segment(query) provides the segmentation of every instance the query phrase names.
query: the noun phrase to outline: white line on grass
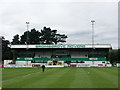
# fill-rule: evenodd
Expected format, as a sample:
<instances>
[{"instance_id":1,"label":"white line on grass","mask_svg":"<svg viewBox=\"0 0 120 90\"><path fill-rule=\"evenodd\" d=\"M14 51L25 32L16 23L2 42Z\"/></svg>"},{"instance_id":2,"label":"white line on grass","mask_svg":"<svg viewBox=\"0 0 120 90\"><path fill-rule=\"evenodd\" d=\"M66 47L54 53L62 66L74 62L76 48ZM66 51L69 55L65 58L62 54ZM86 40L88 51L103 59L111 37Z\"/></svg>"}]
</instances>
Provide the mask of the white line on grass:
<instances>
[{"instance_id":1,"label":"white line on grass","mask_svg":"<svg viewBox=\"0 0 120 90\"><path fill-rule=\"evenodd\" d=\"M3 82L5 82L11 80L18 78L24 77L34 74L41 73L39 72L35 72L30 74L20 76L15 78L10 79L2 81Z\"/></svg>"}]
</instances>

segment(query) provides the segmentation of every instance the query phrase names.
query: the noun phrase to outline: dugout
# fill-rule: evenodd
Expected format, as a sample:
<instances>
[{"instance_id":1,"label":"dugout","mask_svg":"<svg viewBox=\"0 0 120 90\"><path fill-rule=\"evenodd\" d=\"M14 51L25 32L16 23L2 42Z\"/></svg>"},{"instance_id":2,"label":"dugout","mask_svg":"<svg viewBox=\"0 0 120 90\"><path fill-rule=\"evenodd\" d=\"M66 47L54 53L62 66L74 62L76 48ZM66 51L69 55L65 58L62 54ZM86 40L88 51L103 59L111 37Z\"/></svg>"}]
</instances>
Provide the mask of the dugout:
<instances>
[{"instance_id":1,"label":"dugout","mask_svg":"<svg viewBox=\"0 0 120 90\"><path fill-rule=\"evenodd\" d=\"M63 45L11 45L11 49L13 50L15 55L14 56L16 59L16 65L30 66L34 67L35 66L41 66L43 63L48 66L71 66L75 67L94 66L107 66L108 63L109 65L109 52L112 48L113 47L109 44L93 44L95 45L89 44L65 44Z\"/></svg>"}]
</instances>

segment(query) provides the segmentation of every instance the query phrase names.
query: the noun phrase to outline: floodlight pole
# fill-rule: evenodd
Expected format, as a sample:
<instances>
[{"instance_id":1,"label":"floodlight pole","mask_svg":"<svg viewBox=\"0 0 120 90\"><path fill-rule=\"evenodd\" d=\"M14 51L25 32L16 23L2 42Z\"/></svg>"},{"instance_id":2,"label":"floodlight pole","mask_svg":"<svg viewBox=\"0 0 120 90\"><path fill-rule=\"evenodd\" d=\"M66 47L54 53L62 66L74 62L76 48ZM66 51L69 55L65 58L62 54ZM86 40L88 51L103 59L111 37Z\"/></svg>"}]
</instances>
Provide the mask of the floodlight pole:
<instances>
[{"instance_id":1,"label":"floodlight pole","mask_svg":"<svg viewBox=\"0 0 120 90\"><path fill-rule=\"evenodd\" d=\"M26 47L27 53L28 56L28 51L29 47L28 49L29 39L29 35L28 37L29 33L28 30L29 32L29 22L26 22L27 28L27 38L26 42L27 48ZM27 60L27 64L28 66L28 62Z\"/></svg>"},{"instance_id":2,"label":"floodlight pole","mask_svg":"<svg viewBox=\"0 0 120 90\"><path fill-rule=\"evenodd\" d=\"M29 38L28 34L29 28L29 22L26 22L27 28L27 41L26 43L28 46L29 42L28 44Z\"/></svg>"},{"instance_id":3,"label":"floodlight pole","mask_svg":"<svg viewBox=\"0 0 120 90\"><path fill-rule=\"evenodd\" d=\"M91 19L92 27L92 48L95 48L93 47L94 45L94 22L96 21L92 20Z\"/></svg>"},{"instance_id":4,"label":"floodlight pole","mask_svg":"<svg viewBox=\"0 0 120 90\"><path fill-rule=\"evenodd\" d=\"M92 45L93 55L94 57L94 22L96 21L92 20L91 19L92 27ZM94 61L92 61L92 62L94 66Z\"/></svg>"}]
</instances>

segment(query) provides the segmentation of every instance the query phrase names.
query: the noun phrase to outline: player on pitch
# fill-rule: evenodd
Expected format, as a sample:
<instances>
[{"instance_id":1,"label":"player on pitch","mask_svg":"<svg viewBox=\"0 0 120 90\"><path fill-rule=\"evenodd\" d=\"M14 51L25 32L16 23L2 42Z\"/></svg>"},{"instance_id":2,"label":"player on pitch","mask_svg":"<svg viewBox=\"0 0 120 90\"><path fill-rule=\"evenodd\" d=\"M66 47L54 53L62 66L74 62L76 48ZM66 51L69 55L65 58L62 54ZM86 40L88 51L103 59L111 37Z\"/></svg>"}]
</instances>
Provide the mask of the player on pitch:
<instances>
[{"instance_id":1,"label":"player on pitch","mask_svg":"<svg viewBox=\"0 0 120 90\"><path fill-rule=\"evenodd\" d=\"M42 70L44 73L45 69L45 65L42 65Z\"/></svg>"}]
</instances>

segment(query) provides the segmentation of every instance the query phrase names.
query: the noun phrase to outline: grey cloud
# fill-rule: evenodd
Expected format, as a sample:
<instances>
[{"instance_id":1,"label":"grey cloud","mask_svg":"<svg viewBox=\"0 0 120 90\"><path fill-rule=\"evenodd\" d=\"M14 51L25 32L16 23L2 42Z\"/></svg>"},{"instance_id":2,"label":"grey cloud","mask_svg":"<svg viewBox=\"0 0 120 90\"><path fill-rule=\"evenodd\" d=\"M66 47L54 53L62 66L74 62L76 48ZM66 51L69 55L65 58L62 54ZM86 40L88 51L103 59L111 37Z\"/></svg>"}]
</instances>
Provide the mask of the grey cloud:
<instances>
[{"instance_id":1,"label":"grey cloud","mask_svg":"<svg viewBox=\"0 0 120 90\"><path fill-rule=\"evenodd\" d=\"M51 27L51 29L57 29L58 31L58 33L64 33L68 35L67 43L91 43L91 22L90 22L93 18L95 21L95 40L96 42L105 43L110 43L114 46L112 47L117 47L117 45L113 44L118 42L116 40L117 36L117 3L111 3L113 2L107 3L100 2L98 3L94 2L88 3L90 2L64 2L60 3L52 2L39 2L37 3L33 1L35 0L31 0L32 3L26 2L16 3L18 2L5 3L0 5L0 10L3 12L0 12L0 19L1 17L0 25L2 25L2 29L0 31L2 33L0 34L6 36L4 37L8 39L11 41L13 36L16 34L21 34L26 30L26 26L25 22L28 21L30 22L30 29L35 28L38 30L42 29L44 26Z\"/></svg>"}]
</instances>

